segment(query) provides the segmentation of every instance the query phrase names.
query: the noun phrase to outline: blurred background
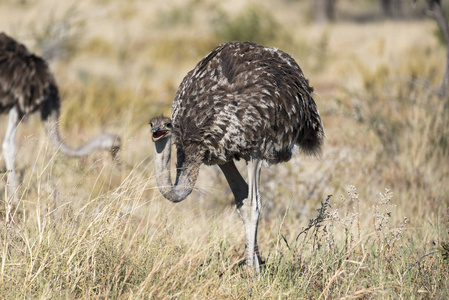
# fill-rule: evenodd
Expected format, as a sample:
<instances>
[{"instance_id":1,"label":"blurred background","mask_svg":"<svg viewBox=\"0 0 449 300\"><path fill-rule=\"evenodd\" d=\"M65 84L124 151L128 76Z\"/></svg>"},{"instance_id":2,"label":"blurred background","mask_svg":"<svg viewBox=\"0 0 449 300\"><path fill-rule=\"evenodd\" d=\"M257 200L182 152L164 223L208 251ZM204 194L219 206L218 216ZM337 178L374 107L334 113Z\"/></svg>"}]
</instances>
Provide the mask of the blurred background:
<instances>
[{"instance_id":1,"label":"blurred background","mask_svg":"<svg viewBox=\"0 0 449 300\"><path fill-rule=\"evenodd\" d=\"M121 166L116 165L107 153L99 152L81 160L62 157L50 146L38 114L26 118L19 127L18 138L17 168L20 176L20 200L14 222L5 222L5 162L1 159L0 206L0 299L102 298L199 299L371 298L448 298L449 219L449 97L439 92L445 73L447 49L445 40L429 10L428 0L168 0L162 1L150 0L0 0L0 29L48 61L59 86L61 97L61 134L71 146L79 145L99 133L117 133L122 137ZM296 60L315 90L313 95L324 124L326 136L322 157L306 157L300 152L287 163L262 168L261 180L262 208L258 237L264 269L257 281L243 267L245 249L244 229L233 204L232 194L218 166L203 166L194 192L183 203L173 204L162 198L156 186L153 168L153 148L148 121L159 114L170 115L172 100L183 77L218 44L234 40L251 41L283 50ZM8 118L5 114L0 120L0 139L4 137ZM244 161L237 165L245 173Z\"/></svg>"},{"instance_id":2,"label":"blurred background","mask_svg":"<svg viewBox=\"0 0 449 300\"><path fill-rule=\"evenodd\" d=\"M325 196L345 194L348 186L354 185L366 201L367 208L378 200L378 193L390 188L401 215L430 216L448 204L449 138L448 98L435 96L434 90L439 86L444 74L446 47L436 22L426 14L427 1L375 0L322 0L318 1L292 0L240 1L190 0L145 1L93 0L69 1L45 0L1 0L0 5L0 29L23 43L32 51L48 60L58 82L62 97L61 131L70 144L76 145L101 132L119 133L124 141L122 156L124 167L106 183L107 189L114 188L133 170L141 170L142 181L149 180L149 186L155 187L152 171L152 150L148 122L150 118L161 113L170 115L172 99L183 77L199 60L220 43L234 40L251 41L283 50L294 57L315 90L314 97L323 119L327 137L322 157L313 159L298 154L288 163L265 168L262 174L262 195L265 200L265 217L278 216L289 206L300 216L310 217ZM218 167L203 167L194 197L202 208L232 206L233 200ZM18 164L24 178L36 159L34 143L44 136L38 115L29 118L19 132ZM95 179L104 163L97 167L62 159L53 172L62 181L89 183L87 172ZM150 198L160 196L156 190L150 189L144 193ZM100 194L103 188L86 187L94 194ZM0 121L6 129L6 116ZM98 154L89 163L97 162ZM81 193L78 189L70 195Z\"/></svg>"}]
</instances>

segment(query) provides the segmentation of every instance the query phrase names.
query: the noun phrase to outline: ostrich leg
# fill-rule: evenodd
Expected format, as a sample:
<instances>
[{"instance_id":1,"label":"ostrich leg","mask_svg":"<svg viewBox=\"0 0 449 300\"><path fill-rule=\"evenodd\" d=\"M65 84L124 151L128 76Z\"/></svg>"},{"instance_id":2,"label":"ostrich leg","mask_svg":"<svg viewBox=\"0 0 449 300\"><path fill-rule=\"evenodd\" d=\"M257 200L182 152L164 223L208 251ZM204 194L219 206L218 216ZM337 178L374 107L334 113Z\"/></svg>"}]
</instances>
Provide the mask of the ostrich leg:
<instances>
[{"instance_id":1,"label":"ostrich leg","mask_svg":"<svg viewBox=\"0 0 449 300\"><path fill-rule=\"evenodd\" d=\"M234 162L229 162L220 166L229 184L234 195L237 208L240 216L244 223L247 247L247 265L254 266L256 272L260 272L260 263L258 254L257 239L257 232L258 220L260 212L261 204L259 188L261 164L261 161L256 159L251 159L248 163L248 177L249 187L235 166Z\"/></svg>"},{"instance_id":2,"label":"ostrich leg","mask_svg":"<svg viewBox=\"0 0 449 300\"><path fill-rule=\"evenodd\" d=\"M243 201L243 205L239 210L243 220L244 220L247 244L247 261L248 265L254 266L255 270L259 273L260 269L259 253L257 243L257 231L258 223L261 207L261 200L259 188L260 180L260 174L262 163L262 161L258 159L252 159L247 162L249 190L248 198Z\"/></svg>"},{"instance_id":3,"label":"ostrich leg","mask_svg":"<svg viewBox=\"0 0 449 300\"><path fill-rule=\"evenodd\" d=\"M17 196L16 191L17 185L17 181L14 162L16 153L16 136L19 123L19 115L17 109L17 107L13 107L9 113L9 119L5 136L3 143L3 149L8 175L7 174L8 182L7 186L8 194L8 198L13 200L13 202L17 202Z\"/></svg>"}]
</instances>

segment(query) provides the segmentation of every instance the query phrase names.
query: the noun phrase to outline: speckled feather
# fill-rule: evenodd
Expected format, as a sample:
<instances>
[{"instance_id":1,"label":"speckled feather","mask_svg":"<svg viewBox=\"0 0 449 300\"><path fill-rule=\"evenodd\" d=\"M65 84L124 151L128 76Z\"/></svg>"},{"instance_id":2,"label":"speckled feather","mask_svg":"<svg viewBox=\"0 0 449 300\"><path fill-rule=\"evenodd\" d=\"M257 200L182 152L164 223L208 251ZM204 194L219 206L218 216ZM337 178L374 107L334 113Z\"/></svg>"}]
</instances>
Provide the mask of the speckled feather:
<instances>
[{"instance_id":1,"label":"speckled feather","mask_svg":"<svg viewBox=\"0 0 449 300\"><path fill-rule=\"evenodd\" d=\"M30 114L40 108L44 101L50 97L58 97L57 92L57 88L47 63L41 58L29 52L23 44L19 43L4 33L0 33L0 113L7 113L15 104L19 109L19 113L22 115Z\"/></svg>"},{"instance_id":2,"label":"speckled feather","mask_svg":"<svg viewBox=\"0 0 449 300\"><path fill-rule=\"evenodd\" d=\"M256 157L271 163L277 163L287 161L291 158L294 145L298 145L306 154L316 154L320 152L324 137L323 126L315 103L311 95L312 91L300 68L291 56L279 50L247 42L231 42L220 45L204 58L183 80L174 99L172 117L174 141L179 151L184 152L186 159L190 157L206 164L223 163L232 159Z\"/></svg>"}]
</instances>

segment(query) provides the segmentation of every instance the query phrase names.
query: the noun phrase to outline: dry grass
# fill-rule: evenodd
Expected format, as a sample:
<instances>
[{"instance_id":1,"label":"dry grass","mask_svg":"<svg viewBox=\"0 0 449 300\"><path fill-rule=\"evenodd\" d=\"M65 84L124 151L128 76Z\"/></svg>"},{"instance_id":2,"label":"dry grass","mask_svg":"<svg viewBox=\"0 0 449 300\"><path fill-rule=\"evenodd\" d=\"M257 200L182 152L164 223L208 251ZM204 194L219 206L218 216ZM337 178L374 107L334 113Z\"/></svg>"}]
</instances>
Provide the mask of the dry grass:
<instances>
[{"instance_id":1,"label":"dry grass","mask_svg":"<svg viewBox=\"0 0 449 300\"><path fill-rule=\"evenodd\" d=\"M433 96L432 86L438 86L442 77L445 51L434 34L436 25L425 19L386 21L376 17L363 22L355 22L366 10L349 1L340 1L340 21L332 26L317 26L309 22L309 4L303 1L266 1L260 8L250 1L229 1L222 3L214 0L150 2L146 1L88 0L73 4L51 0L5 1L0 3L0 26L39 54L54 48L51 64L63 95L61 129L70 144L77 145L102 132L119 133L123 138L122 167L115 166L106 153L97 153L82 161L60 157L48 144L37 116L30 117L19 129L17 164L22 181L20 203L15 213L15 223L4 222L4 208L0 208L0 298L165 298L199 299L220 298L328 298L447 298L449 274L447 243L449 239L449 101ZM182 77L214 46L228 39L250 39L286 50L296 59L315 88L315 98L323 118L327 137L322 159L315 159L297 155L288 163L265 168L262 172L262 196L264 204L259 229L259 243L264 264L260 276L255 278L243 264L244 244L243 227L232 204L232 196L218 167L203 167L194 194L177 206L162 199L156 187L152 165L152 150L147 123L152 116L162 113L169 114L171 101Z\"/></svg>"}]
</instances>

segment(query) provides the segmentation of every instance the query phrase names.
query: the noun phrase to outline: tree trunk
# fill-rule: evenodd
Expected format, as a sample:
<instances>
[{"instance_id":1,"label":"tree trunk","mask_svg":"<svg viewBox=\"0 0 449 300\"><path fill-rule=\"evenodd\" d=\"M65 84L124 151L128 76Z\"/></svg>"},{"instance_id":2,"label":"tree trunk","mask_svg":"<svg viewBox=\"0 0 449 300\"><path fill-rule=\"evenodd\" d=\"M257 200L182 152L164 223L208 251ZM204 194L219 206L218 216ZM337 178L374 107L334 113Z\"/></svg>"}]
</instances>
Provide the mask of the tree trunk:
<instances>
[{"instance_id":1,"label":"tree trunk","mask_svg":"<svg viewBox=\"0 0 449 300\"><path fill-rule=\"evenodd\" d=\"M388 17L392 17L393 13L392 12L392 0L380 0L380 4L383 14Z\"/></svg>"},{"instance_id":2,"label":"tree trunk","mask_svg":"<svg viewBox=\"0 0 449 300\"><path fill-rule=\"evenodd\" d=\"M445 71L443 79L441 84L437 92L442 98L448 94L449 78L449 27L447 19L445 13L442 8L440 0L426 0L429 8L428 14L435 19L442 34L446 43L446 60Z\"/></svg>"},{"instance_id":3,"label":"tree trunk","mask_svg":"<svg viewBox=\"0 0 449 300\"><path fill-rule=\"evenodd\" d=\"M326 23L330 21L334 21L335 19L335 14L336 0L313 0L313 6L315 22L320 23Z\"/></svg>"},{"instance_id":4,"label":"tree trunk","mask_svg":"<svg viewBox=\"0 0 449 300\"><path fill-rule=\"evenodd\" d=\"M402 0L379 0L380 6L383 13L387 18L394 18L401 17L402 15Z\"/></svg>"}]
</instances>

